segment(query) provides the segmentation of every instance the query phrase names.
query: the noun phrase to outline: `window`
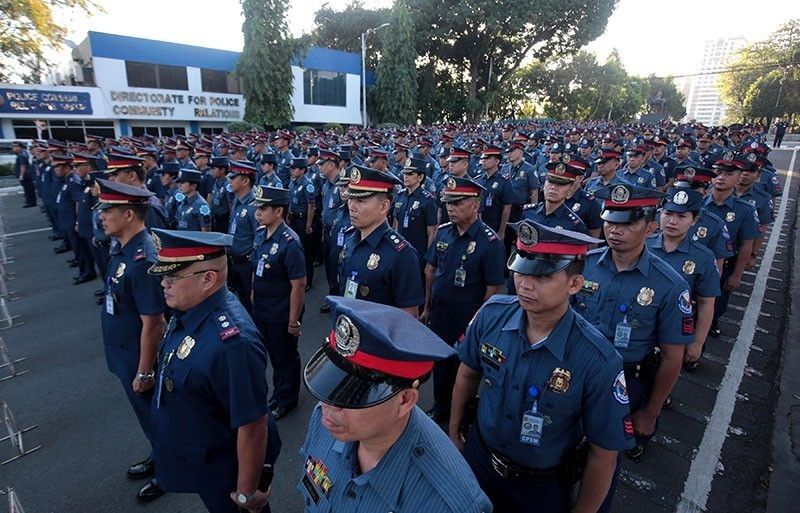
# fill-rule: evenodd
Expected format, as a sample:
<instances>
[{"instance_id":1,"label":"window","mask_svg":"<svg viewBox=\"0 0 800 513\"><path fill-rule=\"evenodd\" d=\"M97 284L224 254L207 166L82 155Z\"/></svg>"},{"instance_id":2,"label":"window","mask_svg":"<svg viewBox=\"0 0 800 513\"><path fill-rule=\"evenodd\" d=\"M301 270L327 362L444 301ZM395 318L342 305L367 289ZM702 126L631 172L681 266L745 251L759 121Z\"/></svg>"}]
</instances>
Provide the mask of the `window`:
<instances>
[{"instance_id":1,"label":"window","mask_svg":"<svg viewBox=\"0 0 800 513\"><path fill-rule=\"evenodd\" d=\"M133 87L182 90L188 90L188 81L186 68L182 66L174 66L170 65L142 63L130 61L126 61L126 70L128 86Z\"/></svg>"},{"instance_id":2,"label":"window","mask_svg":"<svg viewBox=\"0 0 800 513\"><path fill-rule=\"evenodd\" d=\"M83 141L86 134L96 135L101 137L116 138L113 121L81 120L48 120L46 121L41 121L42 125L41 137L45 139L52 138L60 140ZM32 120L14 120L12 124L16 138L27 139L37 139L38 135L35 124Z\"/></svg>"},{"instance_id":3,"label":"window","mask_svg":"<svg viewBox=\"0 0 800 513\"><path fill-rule=\"evenodd\" d=\"M305 70L303 75L304 93L304 104L311 105L346 106L346 75L343 73L315 70Z\"/></svg>"},{"instance_id":4,"label":"window","mask_svg":"<svg viewBox=\"0 0 800 513\"><path fill-rule=\"evenodd\" d=\"M228 93L228 75L225 71L206 69L201 69L201 83L202 91L209 92Z\"/></svg>"},{"instance_id":5,"label":"window","mask_svg":"<svg viewBox=\"0 0 800 513\"><path fill-rule=\"evenodd\" d=\"M217 127L201 126L200 131L202 134L213 135L221 134L225 129L224 127Z\"/></svg>"},{"instance_id":6,"label":"window","mask_svg":"<svg viewBox=\"0 0 800 513\"><path fill-rule=\"evenodd\" d=\"M185 135L185 127L181 126L131 126L131 132L134 137L138 137L146 134L158 137L172 137L179 134L181 135Z\"/></svg>"}]
</instances>

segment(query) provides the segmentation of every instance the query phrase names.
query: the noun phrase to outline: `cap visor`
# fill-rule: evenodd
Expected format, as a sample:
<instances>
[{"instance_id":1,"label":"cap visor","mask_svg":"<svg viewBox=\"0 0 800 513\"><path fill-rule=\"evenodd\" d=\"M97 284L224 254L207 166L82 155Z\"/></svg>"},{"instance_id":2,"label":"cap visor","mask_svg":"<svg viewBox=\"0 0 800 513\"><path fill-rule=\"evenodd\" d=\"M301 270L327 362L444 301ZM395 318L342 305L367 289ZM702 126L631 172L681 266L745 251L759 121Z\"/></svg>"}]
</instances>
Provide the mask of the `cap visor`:
<instances>
[{"instance_id":1,"label":"cap visor","mask_svg":"<svg viewBox=\"0 0 800 513\"><path fill-rule=\"evenodd\" d=\"M365 198L373 196L373 195L383 193L383 192L370 191L356 190L349 186L349 196L352 198ZM385 193L389 193L387 190Z\"/></svg>"},{"instance_id":2,"label":"cap visor","mask_svg":"<svg viewBox=\"0 0 800 513\"><path fill-rule=\"evenodd\" d=\"M331 350L326 346L319 350L310 360L304 369L304 383L309 392L318 400L338 407L352 409L361 409L383 403L402 390L401 386L370 379L355 366L344 361L335 363L328 355ZM350 366L350 373L343 366Z\"/></svg>"},{"instance_id":3,"label":"cap visor","mask_svg":"<svg viewBox=\"0 0 800 513\"><path fill-rule=\"evenodd\" d=\"M453 195L442 195L440 199L441 203L447 203L460 201L469 198L478 198L478 196Z\"/></svg>"},{"instance_id":4,"label":"cap visor","mask_svg":"<svg viewBox=\"0 0 800 513\"><path fill-rule=\"evenodd\" d=\"M561 258L542 256L525 256L515 251L508 260L508 269L514 272L525 275L542 276L550 275L558 272L566 268L574 259L570 257Z\"/></svg>"},{"instance_id":5,"label":"cap visor","mask_svg":"<svg viewBox=\"0 0 800 513\"><path fill-rule=\"evenodd\" d=\"M601 214L601 218L602 220L614 223L627 223L634 222L644 217L641 209L628 209L620 210L604 209Z\"/></svg>"}]
</instances>

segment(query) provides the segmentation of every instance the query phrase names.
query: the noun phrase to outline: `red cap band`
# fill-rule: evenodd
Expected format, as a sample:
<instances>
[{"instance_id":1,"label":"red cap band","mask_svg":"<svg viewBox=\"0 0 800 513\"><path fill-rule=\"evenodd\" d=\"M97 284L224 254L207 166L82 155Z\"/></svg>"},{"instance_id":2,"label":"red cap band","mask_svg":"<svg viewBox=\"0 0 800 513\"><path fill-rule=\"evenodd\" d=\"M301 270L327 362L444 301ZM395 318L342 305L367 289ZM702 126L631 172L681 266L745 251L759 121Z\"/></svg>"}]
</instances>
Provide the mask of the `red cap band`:
<instances>
[{"instance_id":1,"label":"red cap band","mask_svg":"<svg viewBox=\"0 0 800 513\"><path fill-rule=\"evenodd\" d=\"M588 250L586 245L575 245L569 244L540 242L532 245L524 245L518 238L517 243L517 249L521 250L527 253L543 254L566 255L570 256L579 255L585 255Z\"/></svg>"},{"instance_id":2,"label":"red cap band","mask_svg":"<svg viewBox=\"0 0 800 513\"><path fill-rule=\"evenodd\" d=\"M199 246L197 247L164 248L163 248L158 252L158 256L168 258L193 257L221 252L222 248L218 246Z\"/></svg>"},{"instance_id":3,"label":"red cap band","mask_svg":"<svg viewBox=\"0 0 800 513\"><path fill-rule=\"evenodd\" d=\"M629 208L651 206L658 206L661 200L660 198L642 198L640 199L632 199L628 201L623 203L607 202L605 204L605 208L623 209Z\"/></svg>"},{"instance_id":4,"label":"red cap band","mask_svg":"<svg viewBox=\"0 0 800 513\"><path fill-rule=\"evenodd\" d=\"M421 377L430 372L433 368L433 362L427 361L419 361L413 362L392 360L368 354L359 349L354 355L346 358L346 360L359 366L386 374L392 376L407 379L416 379ZM330 347L336 352L335 333L333 329L328 336Z\"/></svg>"}]
</instances>

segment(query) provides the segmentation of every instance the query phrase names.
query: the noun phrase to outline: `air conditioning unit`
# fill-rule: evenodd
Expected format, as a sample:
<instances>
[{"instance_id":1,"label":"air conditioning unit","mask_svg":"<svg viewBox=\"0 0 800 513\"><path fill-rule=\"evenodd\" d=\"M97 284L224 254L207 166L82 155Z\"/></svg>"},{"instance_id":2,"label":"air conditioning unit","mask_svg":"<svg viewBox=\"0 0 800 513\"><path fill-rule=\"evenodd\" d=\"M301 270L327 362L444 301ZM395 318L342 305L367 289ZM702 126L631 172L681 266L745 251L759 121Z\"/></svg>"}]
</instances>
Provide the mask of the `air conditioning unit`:
<instances>
[{"instance_id":1,"label":"air conditioning unit","mask_svg":"<svg viewBox=\"0 0 800 513\"><path fill-rule=\"evenodd\" d=\"M76 63L72 63L72 74L74 78L76 84L80 84L84 82L84 77L83 68L80 64Z\"/></svg>"}]
</instances>

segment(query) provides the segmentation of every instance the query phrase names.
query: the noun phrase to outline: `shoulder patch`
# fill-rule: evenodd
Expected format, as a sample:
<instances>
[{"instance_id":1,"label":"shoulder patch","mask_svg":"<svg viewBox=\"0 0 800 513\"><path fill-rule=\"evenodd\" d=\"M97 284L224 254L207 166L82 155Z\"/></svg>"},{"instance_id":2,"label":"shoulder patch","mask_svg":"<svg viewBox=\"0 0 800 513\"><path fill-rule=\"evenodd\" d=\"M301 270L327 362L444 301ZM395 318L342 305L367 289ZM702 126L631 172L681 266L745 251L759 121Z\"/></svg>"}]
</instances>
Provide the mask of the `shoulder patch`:
<instances>
[{"instance_id":1,"label":"shoulder patch","mask_svg":"<svg viewBox=\"0 0 800 513\"><path fill-rule=\"evenodd\" d=\"M220 339L224 341L239 335L240 331L238 327L236 327L231 316L224 310L214 311L213 315L220 330L219 335Z\"/></svg>"},{"instance_id":2,"label":"shoulder patch","mask_svg":"<svg viewBox=\"0 0 800 513\"><path fill-rule=\"evenodd\" d=\"M204 216L207 216L211 214L210 208L206 203L199 208L199 213Z\"/></svg>"},{"instance_id":3,"label":"shoulder patch","mask_svg":"<svg viewBox=\"0 0 800 513\"><path fill-rule=\"evenodd\" d=\"M523 206L523 211L534 209L537 207L537 204L529 203L524 205Z\"/></svg>"}]
</instances>

